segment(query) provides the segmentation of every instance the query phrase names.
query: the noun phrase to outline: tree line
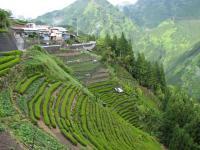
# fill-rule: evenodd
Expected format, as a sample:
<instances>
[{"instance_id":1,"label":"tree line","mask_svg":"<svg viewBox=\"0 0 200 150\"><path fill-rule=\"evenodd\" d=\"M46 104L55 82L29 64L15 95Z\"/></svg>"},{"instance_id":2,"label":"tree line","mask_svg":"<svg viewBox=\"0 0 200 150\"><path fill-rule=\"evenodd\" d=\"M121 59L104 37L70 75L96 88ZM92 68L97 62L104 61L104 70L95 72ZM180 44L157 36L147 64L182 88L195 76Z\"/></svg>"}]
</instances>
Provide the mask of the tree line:
<instances>
[{"instance_id":1,"label":"tree line","mask_svg":"<svg viewBox=\"0 0 200 150\"><path fill-rule=\"evenodd\" d=\"M10 26L10 22L9 18L11 15L11 13L2 9L0 9L0 29L6 29Z\"/></svg>"},{"instance_id":2,"label":"tree line","mask_svg":"<svg viewBox=\"0 0 200 150\"><path fill-rule=\"evenodd\" d=\"M156 92L156 91L160 91L164 92L166 87L165 73L164 72L163 65L157 62L151 62L146 59L143 53L139 53L136 58L133 50L131 41L128 41L125 36L123 32L119 38L115 35L112 38L108 33L106 36L100 43L100 45L99 49L104 51L102 53L102 60L107 62L111 64L115 64L117 63L123 66L140 84L141 85Z\"/></svg>"},{"instance_id":3,"label":"tree line","mask_svg":"<svg viewBox=\"0 0 200 150\"><path fill-rule=\"evenodd\" d=\"M159 130L159 138L161 142L171 150L200 150L200 107L199 103L191 98L180 89L170 88L169 87L166 93L165 92L165 97L163 100L163 110L162 119Z\"/></svg>"}]
</instances>

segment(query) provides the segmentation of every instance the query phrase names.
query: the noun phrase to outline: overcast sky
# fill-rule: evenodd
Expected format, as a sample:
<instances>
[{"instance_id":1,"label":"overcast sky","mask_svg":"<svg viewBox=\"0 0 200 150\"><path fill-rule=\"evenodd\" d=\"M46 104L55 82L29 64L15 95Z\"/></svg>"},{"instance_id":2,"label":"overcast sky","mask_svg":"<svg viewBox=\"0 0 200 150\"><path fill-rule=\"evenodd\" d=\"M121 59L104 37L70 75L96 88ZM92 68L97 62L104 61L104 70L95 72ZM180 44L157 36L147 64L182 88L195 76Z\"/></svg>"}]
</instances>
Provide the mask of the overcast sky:
<instances>
[{"instance_id":1,"label":"overcast sky","mask_svg":"<svg viewBox=\"0 0 200 150\"><path fill-rule=\"evenodd\" d=\"M11 10L15 16L20 17L18 16L23 16L27 18L34 18L47 12L54 10L62 9L63 8L74 2L76 0L0 0L0 8L7 9ZM116 5L120 3L127 2L134 3L138 0L107 0L109 1L113 4Z\"/></svg>"}]
</instances>

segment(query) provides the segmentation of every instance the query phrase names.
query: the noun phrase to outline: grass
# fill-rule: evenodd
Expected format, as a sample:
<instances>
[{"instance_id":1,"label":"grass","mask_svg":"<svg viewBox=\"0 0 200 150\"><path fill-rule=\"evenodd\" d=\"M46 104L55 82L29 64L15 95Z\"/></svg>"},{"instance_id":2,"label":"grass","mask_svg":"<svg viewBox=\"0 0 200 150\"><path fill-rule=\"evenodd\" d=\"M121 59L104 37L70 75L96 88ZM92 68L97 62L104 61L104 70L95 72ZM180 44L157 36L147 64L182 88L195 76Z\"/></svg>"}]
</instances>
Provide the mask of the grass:
<instances>
[{"instance_id":1,"label":"grass","mask_svg":"<svg viewBox=\"0 0 200 150\"><path fill-rule=\"evenodd\" d=\"M14 115L14 111L15 112L11 102L11 95L10 90L1 90L0 95L0 116L1 118L10 116Z\"/></svg>"},{"instance_id":2,"label":"grass","mask_svg":"<svg viewBox=\"0 0 200 150\"><path fill-rule=\"evenodd\" d=\"M46 149L50 149L55 150L59 149L62 150L66 149L66 147L62 145L59 141L50 135L42 131L41 129L37 128L30 123L26 121L19 121L21 122L16 122L10 125L11 130L15 136L16 137L17 137L20 142L24 143L27 147L31 147L33 140L35 134L35 142L34 149L40 149L38 150Z\"/></svg>"}]
</instances>

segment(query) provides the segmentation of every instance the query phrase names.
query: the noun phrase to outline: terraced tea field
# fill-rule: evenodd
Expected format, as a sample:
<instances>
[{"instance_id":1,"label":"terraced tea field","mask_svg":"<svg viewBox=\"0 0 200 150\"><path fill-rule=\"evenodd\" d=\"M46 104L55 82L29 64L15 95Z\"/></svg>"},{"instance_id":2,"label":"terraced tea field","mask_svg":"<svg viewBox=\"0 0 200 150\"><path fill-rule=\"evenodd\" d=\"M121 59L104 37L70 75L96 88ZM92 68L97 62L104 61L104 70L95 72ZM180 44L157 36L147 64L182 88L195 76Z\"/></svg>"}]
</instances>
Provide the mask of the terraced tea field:
<instances>
[{"instance_id":1,"label":"terraced tea field","mask_svg":"<svg viewBox=\"0 0 200 150\"><path fill-rule=\"evenodd\" d=\"M129 122L134 125L137 126L137 123L136 125L139 116L136 105L135 105L137 100L136 95L130 95L130 94L125 92L123 93L117 93L119 92L115 91L115 88L119 86L118 84L113 82L107 81L103 82L100 82L89 86L90 91L91 91L100 97L100 98L103 102L105 104L110 107L122 117Z\"/></svg>"},{"instance_id":2,"label":"terraced tea field","mask_svg":"<svg viewBox=\"0 0 200 150\"><path fill-rule=\"evenodd\" d=\"M127 149L131 149L141 142L140 139L140 133L144 138L144 142L147 138L149 140L153 140L145 134L140 131L132 126L133 125L127 123L116 114L95 101L84 93L77 87L72 84L74 83L67 82L65 83L57 81L49 81L45 76L36 74L31 77L27 79L22 82L16 87L16 91L21 94L26 94L26 92L31 85L38 80L45 79L38 88L36 94L28 100L28 112L31 119L33 123L37 124L37 122L42 120L48 128L52 129L52 133L54 128L59 129L60 133L74 145L78 146L91 147L99 149L112 149L116 150ZM143 144L144 148L149 144ZM57 134L58 138L62 135Z\"/></svg>"},{"instance_id":3,"label":"terraced tea field","mask_svg":"<svg viewBox=\"0 0 200 150\"><path fill-rule=\"evenodd\" d=\"M70 66L73 70L76 77L85 84L89 84L97 82L109 80L109 73L105 66L100 62L100 58L98 58L98 57L85 52L79 51L71 51L73 50L65 52L60 51L54 52L54 56L55 55L63 60L66 65Z\"/></svg>"},{"instance_id":4,"label":"terraced tea field","mask_svg":"<svg viewBox=\"0 0 200 150\"><path fill-rule=\"evenodd\" d=\"M45 136L44 145L37 140L37 147L45 147L49 150L48 140L54 142L55 148L65 149L66 147L59 144L67 145L70 149L96 149L103 150L144 149L151 149L156 150L161 148L160 144L152 137L136 127L138 127L135 120L138 116L137 111L135 111L135 96L125 91L124 93L118 93L113 90L120 84L109 79L111 78L106 67L102 65L98 57L88 54L83 53L65 54L59 57L63 59L65 63L73 69L75 76L69 72L65 72L66 67L47 53L36 47L36 50L33 49L21 57L17 54L11 57L9 56L16 52L10 52L10 54L2 54L1 59L2 65L0 65L2 69L8 69L21 61L18 68L13 68L20 76L13 76L13 89L11 88L10 96L12 99L10 105L14 105L15 111L18 112L21 117L23 124L19 122L10 125L13 129L15 134L20 141L26 144L26 147L32 147L33 145L31 138L34 138L34 134L38 134L32 131L32 126L39 127L43 131L36 131L40 134L40 138ZM77 77L83 82L89 86L89 89L77 81ZM79 78L87 74L91 74L91 77ZM24 120L25 118L31 121ZM54 140L54 138L60 141Z\"/></svg>"},{"instance_id":5,"label":"terraced tea field","mask_svg":"<svg viewBox=\"0 0 200 150\"><path fill-rule=\"evenodd\" d=\"M9 52L1 52L0 55L0 77L4 76L5 75L9 72L10 68L11 68L16 65L16 64L20 62L20 57L19 57L21 53L17 51L13 51Z\"/></svg>"}]
</instances>

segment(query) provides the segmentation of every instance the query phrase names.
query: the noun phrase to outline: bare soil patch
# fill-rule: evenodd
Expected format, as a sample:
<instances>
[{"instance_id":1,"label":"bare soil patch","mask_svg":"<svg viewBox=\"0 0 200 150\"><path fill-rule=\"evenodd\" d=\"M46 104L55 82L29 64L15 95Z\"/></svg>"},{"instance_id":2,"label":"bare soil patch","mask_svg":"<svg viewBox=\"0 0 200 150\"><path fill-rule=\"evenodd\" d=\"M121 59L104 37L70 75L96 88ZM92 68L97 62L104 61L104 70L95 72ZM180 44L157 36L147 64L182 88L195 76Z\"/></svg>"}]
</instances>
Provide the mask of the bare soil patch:
<instances>
[{"instance_id":1,"label":"bare soil patch","mask_svg":"<svg viewBox=\"0 0 200 150\"><path fill-rule=\"evenodd\" d=\"M22 150L25 148L22 148L22 147L19 142L18 142L12 138L10 134L6 132L2 132L4 133L0 133L0 150L8 150L12 149L17 150Z\"/></svg>"}]
</instances>

